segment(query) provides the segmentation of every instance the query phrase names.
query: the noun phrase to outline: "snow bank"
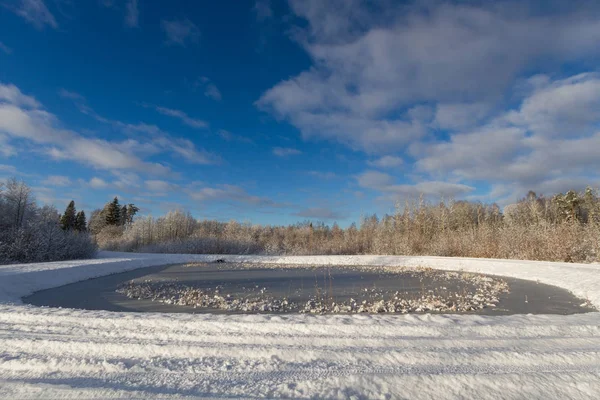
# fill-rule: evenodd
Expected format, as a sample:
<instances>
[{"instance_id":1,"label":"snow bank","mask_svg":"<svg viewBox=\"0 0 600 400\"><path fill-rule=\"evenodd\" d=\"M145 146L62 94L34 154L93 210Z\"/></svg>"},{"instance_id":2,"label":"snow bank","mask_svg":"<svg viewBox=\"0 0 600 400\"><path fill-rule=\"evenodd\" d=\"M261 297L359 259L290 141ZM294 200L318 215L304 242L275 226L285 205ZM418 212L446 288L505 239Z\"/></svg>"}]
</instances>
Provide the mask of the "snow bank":
<instances>
[{"instance_id":1,"label":"snow bank","mask_svg":"<svg viewBox=\"0 0 600 400\"><path fill-rule=\"evenodd\" d=\"M590 265L519 261L429 257L349 256L281 257L176 255L101 253L99 259L68 262L0 266L0 398L54 397L79 398L285 397L290 398L504 398L595 398L600 390L600 312L567 316L547 315L519 315L498 317L446 315L420 315L390 316L368 315L320 316L298 315L193 315L120 313L44 308L22 305L20 298L35 291L90 278L148 266L223 258L229 261L275 263L412 266L428 266L441 269L479 272L534 280L568 289L600 306L600 265Z\"/></svg>"},{"instance_id":2,"label":"snow bank","mask_svg":"<svg viewBox=\"0 0 600 400\"><path fill-rule=\"evenodd\" d=\"M245 255L194 255L172 254L145 254L110 252L100 252L98 259L62 262L23 264L0 266L0 302L19 303L22 297L37 291L83 280L150 266L191 262L213 261L217 259L223 259L230 262L310 265L344 265L401 266L412 267L423 266L446 270L458 270L490 274L531 280L564 288L583 298L590 300L596 307L600 307L600 264L582 264L513 260L438 257L378 256L267 256Z\"/></svg>"}]
</instances>

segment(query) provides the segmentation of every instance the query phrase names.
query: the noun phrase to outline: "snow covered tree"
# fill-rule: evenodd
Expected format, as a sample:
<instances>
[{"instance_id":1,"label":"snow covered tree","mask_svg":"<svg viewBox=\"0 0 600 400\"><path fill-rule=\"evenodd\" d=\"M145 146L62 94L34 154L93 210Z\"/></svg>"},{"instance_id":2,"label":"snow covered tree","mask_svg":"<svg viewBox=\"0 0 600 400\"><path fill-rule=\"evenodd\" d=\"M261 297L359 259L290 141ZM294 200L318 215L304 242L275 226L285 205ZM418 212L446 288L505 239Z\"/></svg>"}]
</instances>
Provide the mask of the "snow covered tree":
<instances>
[{"instance_id":1,"label":"snow covered tree","mask_svg":"<svg viewBox=\"0 0 600 400\"><path fill-rule=\"evenodd\" d=\"M88 225L88 229L91 233L95 235L99 233L106 225L107 227L106 220L106 214L104 209L97 209L92 211Z\"/></svg>"},{"instance_id":2,"label":"snow covered tree","mask_svg":"<svg viewBox=\"0 0 600 400\"><path fill-rule=\"evenodd\" d=\"M127 207L126 205L122 205L120 209L120 220L119 225L123 225L123 226L127 224L128 216Z\"/></svg>"},{"instance_id":3,"label":"snow covered tree","mask_svg":"<svg viewBox=\"0 0 600 400\"><path fill-rule=\"evenodd\" d=\"M79 211L76 216L75 225L75 230L81 232L86 232L87 230L87 223L85 213L84 211Z\"/></svg>"},{"instance_id":4,"label":"snow covered tree","mask_svg":"<svg viewBox=\"0 0 600 400\"><path fill-rule=\"evenodd\" d=\"M77 215L75 206L75 202L72 200L68 205L64 213L60 219L60 223L63 230L72 230L76 229L76 219Z\"/></svg>"},{"instance_id":5,"label":"snow covered tree","mask_svg":"<svg viewBox=\"0 0 600 400\"><path fill-rule=\"evenodd\" d=\"M112 202L107 205L105 219L106 217L106 225L117 226L121 224L121 210L119 202L117 197L115 197Z\"/></svg>"},{"instance_id":6,"label":"snow covered tree","mask_svg":"<svg viewBox=\"0 0 600 400\"><path fill-rule=\"evenodd\" d=\"M133 219L139 210L139 208L133 204L132 205L131 203L127 205L126 210L126 214L127 218L125 220L125 224L129 225L133 223Z\"/></svg>"},{"instance_id":7,"label":"snow covered tree","mask_svg":"<svg viewBox=\"0 0 600 400\"><path fill-rule=\"evenodd\" d=\"M14 178L10 178L5 185L6 189L3 193L4 201L4 218L9 228L19 228L24 225L25 221L29 218L34 216L36 208L35 203L31 194L31 190L23 181L19 181Z\"/></svg>"},{"instance_id":8,"label":"snow covered tree","mask_svg":"<svg viewBox=\"0 0 600 400\"><path fill-rule=\"evenodd\" d=\"M65 213L69 218L64 218L65 225L71 229L64 229L60 214L51 206L37 207L29 187L24 183L11 178L6 186L7 190L0 190L0 264L7 262L33 262L52 261L93 257L97 247L90 235L75 232L70 221L71 210L76 208L72 201L67 208L69 211Z\"/></svg>"}]
</instances>

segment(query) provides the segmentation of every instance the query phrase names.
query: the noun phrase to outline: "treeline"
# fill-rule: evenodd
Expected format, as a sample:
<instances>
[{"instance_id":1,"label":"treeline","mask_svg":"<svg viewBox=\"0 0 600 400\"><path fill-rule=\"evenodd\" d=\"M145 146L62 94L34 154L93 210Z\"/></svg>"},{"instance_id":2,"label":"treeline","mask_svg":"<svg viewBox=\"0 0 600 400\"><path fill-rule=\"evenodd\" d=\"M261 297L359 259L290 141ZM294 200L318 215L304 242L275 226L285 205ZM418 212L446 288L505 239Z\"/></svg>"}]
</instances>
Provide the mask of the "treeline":
<instances>
[{"instance_id":1,"label":"treeline","mask_svg":"<svg viewBox=\"0 0 600 400\"><path fill-rule=\"evenodd\" d=\"M74 202L70 203L62 216L53 206L38 207L29 187L23 182L13 178L5 182L0 182L0 264L16 262L37 262L89 258L95 255L97 247L93 239L86 231L85 215L82 211L77 213Z\"/></svg>"},{"instance_id":2,"label":"treeline","mask_svg":"<svg viewBox=\"0 0 600 400\"><path fill-rule=\"evenodd\" d=\"M256 254L284 255L335 254L425 255L522 259L576 262L600 261L600 199L597 192L589 188L581 193L571 191L548 198L530 192L526 197L502 210L497 205L465 201L450 201L430 203L421 198L397 205L396 213L379 218L375 215L363 217L360 222L342 230L336 223L331 226L306 222L288 226L265 226L239 223L235 221L223 222L195 219L189 212L173 211L160 218L147 217L112 226L107 225L97 231L96 236L101 247L111 250L168 253Z\"/></svg>"}]
</instances>

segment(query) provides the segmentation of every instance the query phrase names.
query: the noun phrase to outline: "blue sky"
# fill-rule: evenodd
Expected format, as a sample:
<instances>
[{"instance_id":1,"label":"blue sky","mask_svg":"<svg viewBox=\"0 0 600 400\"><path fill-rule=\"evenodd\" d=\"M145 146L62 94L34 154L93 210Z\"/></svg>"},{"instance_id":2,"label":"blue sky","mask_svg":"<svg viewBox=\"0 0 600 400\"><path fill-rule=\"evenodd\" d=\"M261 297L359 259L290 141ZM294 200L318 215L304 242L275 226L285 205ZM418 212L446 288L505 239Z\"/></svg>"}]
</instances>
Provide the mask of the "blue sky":
<instances>
[{"instance_id":1,"label":"blue sky","mask_svg":"<svg viewBox=\"0 0 600 400\"><path fill-rule=\"evenodd\" d=\"M158 216L173 208L184 208L200 218L232 219L270 224L286 224L308 219L348 225L362 214L392 212L395 202L423 194L432 200L451 197L510 204L531 189L545 194L597 185L600 156L600 78L598 71L600 32L600 5L593 1L424 1L372 3L352 0L229 1L213 2L126 0L0 0L0 178L16 176L33 185L38 202L54 204L62 210L71 198L86 211L99 207L116 195L141 207L144 213Z\"/></svg>"}]
</instances>

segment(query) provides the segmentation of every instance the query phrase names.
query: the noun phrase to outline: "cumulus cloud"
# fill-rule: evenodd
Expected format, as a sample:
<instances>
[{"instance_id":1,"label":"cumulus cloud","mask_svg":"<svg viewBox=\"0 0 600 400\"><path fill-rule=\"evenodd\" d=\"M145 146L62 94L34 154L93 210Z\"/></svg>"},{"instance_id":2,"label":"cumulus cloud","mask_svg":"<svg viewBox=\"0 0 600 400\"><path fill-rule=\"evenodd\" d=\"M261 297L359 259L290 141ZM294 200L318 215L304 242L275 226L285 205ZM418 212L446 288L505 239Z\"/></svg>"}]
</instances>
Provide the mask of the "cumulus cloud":
<instances>
[{"instance_id":1,"label":"cumulus cloud","mask_svg":"<svg viewBox=\"0 0 600 400\"><path fill-rule=\"evenodd\" d=\"M279 157L286 157L294 155L299 155L303 153L297 149L293 148L275 147L272 150L273 154Z\"/></svg>"},{"instance_id":2,"label":"cumulus cloud","mask_svg":"<svg viewBox=\"0 0 600 400\"><path fill-rule=\"evenodd\" d=\"M416 104L424 103L435 104L434 122L442 128L464 129L486 117L491 103L498 101L520 73L540 60L564 62L600 52L596 44L600 37L600 6L590 2L578 2L582 7L561 7L559 11L540 14L532 7L512 1L488 3L456 3L420 1L407 4L385 2L375 5L361 1L336 1L328 2L291 0L295 14L306 21L306 28L297 27L295 37L313 60L312 67L296 76L279 83L264 93L256 103L260 108L290 122L300 129L305 138L320 138L343 143L355 149L370 152L398 150L426 135L433 121L408 115L401 111Z\"/></svg>"},{"instance_id":3,"label":"cumulus cloud","mask_svg":"<svg viewBox=\"0 0 600 400\"><path fill-rule=\"evenodd\" d=\"M419 159L416 164L417 168L430 174L470 180L494 182L498 187L514 186L515 190L559 188L558 182L563 185L561 190L567 190L573 179L585 176L590 182L599 175L594 172L600 165L595 149L600 145L600 133L598 129L600 98L600 81L594 74L585 74L554 81L544 79L544 84L536 86L522 101L517 109L505 112L490 122L472 131L452 134L447 141L440 141L415 148L414 155Z\"/></svg>"},{"instance_id":4,"label":"cumulus cloud","mask_svg":"<svg viewBox=\"0 0 600 400\"><path fill-rule=\"evenodd\" d=\"M483 103L439 103L436 107L434 123L436 128L452 130L462 130L472 128L476 126L487 117L490 111L490 106Z\"/></svg>"},{"instance_id":5,"label":"cumulus cloud","mask_svg":"<svg viewBox=\"0 0 600 400\"><path fill-rule=\"evenodd\" d=\"M297 75L279 82L261 95L255 105L280 120L287 121L299 129L304 139L318 139L336 142L379 158L368 161L369 166L382 169L403 166L404 172L425 181L415 185L397 185L389 175L370 170L358 178L366 187L388 194L419 192L473 196L474 186L492 186L490 194L513 196L515 192L527 188L567 190L570 182L598 182L597 160L592 157L600 129L600 81L596 72L564 77L564 67L580 62L593 63L600 54L600 3L586 0L571 2L549 0L542 12L536 1L456 2L419 0L406 3L391 2L290 0L291 9L302 20L290 30L292 37L311 57L312 65ZM524 79L530 71L537 71L537 75Z\"/></svg>"},{"instance_id":6,"label":"cumulus cloud","mask_svg":"<svg viewBox=\"0 0 600 400\"><path fill-rule=\"evenodd\" d=\"M48 26L55 29L58 28L58 24L53 14L48 9L43 0L18 0L4 5L8 8L31 24L36 28L41 30Z\"/></svg>"},{"instance_id":7,"label":"cumulus cloud","mask_svg":"<svg viewBox=\"0 0 600 400\"><path fill-rule=\"evenodd\" d=\"M188 43L198 43L200 36L200 29L192 22L188 18L180 20L161 20L161 26L166 36L165 43L168 45L176 45L186 47Z\"/></svg>"}]
</instances>

